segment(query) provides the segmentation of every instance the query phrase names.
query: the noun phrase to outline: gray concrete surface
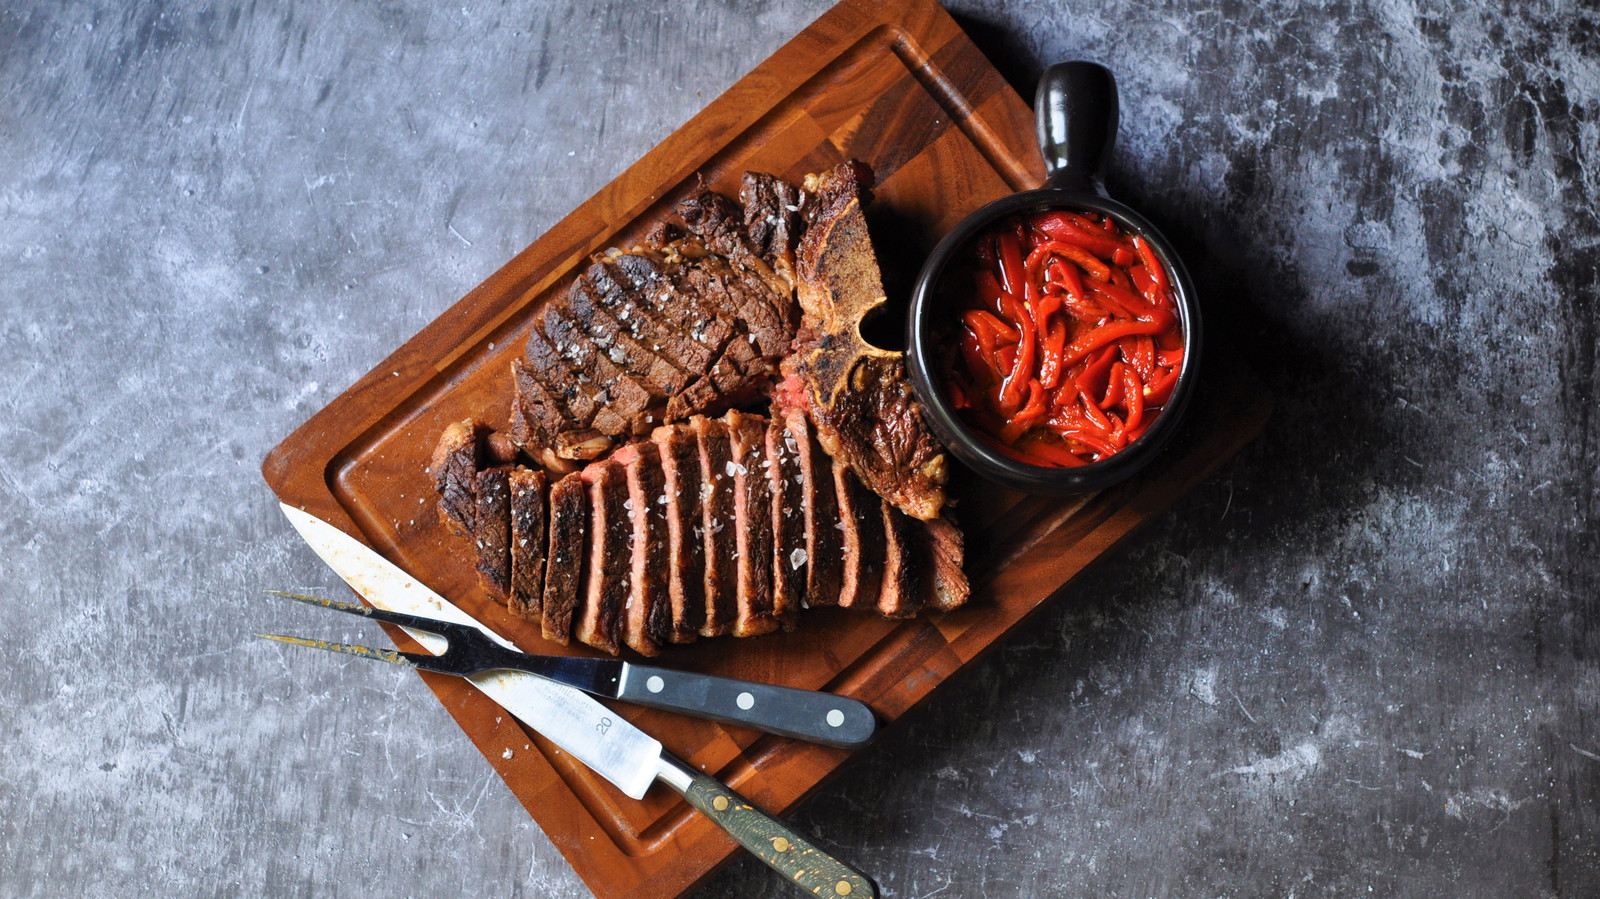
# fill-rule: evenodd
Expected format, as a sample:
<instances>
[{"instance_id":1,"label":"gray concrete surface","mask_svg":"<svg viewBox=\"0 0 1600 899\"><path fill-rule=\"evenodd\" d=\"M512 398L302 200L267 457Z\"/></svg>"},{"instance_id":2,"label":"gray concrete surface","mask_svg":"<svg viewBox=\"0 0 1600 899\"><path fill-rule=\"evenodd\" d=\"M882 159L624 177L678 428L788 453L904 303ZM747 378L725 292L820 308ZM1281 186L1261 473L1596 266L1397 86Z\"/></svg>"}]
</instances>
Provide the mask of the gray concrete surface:
<instances>
[{"instance_id":1,"label":"gray concrete surface","mask_svg":"<svg viewBox=\"0 0 1600 899\"><path fill-rule=\"evenodd\" d=\"M1398 0L1304 8L1294 3L954 2L951 8L1019 85L1058 58L1101 60L1120 76L1125 112L1112 186L1178 239L1222 328L1279 392L1279 411L1260 440L1170 513L1079 581L1029 630L970 672L793 819L878 877L887 896L1591 896L1600 894L1600 755L1596 397L1600 24L1592 4L1467 6ZM264 602L266 587L332 590L336 583L285 527L257 470L264 453L295 426L824 10L805 4L19 2L0 8L0 850L0 896L542 896L582 892L578 879L417 680L362 661L283 651L250 636L267 625L325 632L327 619ZM789 896L764 867L743 859L706 886L703 896Z\"/></svg>"}]
</instances>

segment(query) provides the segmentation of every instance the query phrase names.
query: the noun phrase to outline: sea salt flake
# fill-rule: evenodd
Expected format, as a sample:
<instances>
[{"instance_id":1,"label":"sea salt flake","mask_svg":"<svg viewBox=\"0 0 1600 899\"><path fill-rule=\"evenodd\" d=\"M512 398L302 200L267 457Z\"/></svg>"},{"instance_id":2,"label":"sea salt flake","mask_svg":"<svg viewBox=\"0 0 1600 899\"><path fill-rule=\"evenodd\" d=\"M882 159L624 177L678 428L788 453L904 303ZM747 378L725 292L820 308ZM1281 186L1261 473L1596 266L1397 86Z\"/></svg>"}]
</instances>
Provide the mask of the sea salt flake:
<instances>
[{"instance_id":1,"label":"sea salt flake","mask_svg":"<svg viewBox=\"0 0 1600 899\"><path fill-rule=\"evenodd\" d=\"M804 548L796 548L790 553L789 558L792 570L797 570L807 562L807 554Z\"/></svg>"}]
</instances>

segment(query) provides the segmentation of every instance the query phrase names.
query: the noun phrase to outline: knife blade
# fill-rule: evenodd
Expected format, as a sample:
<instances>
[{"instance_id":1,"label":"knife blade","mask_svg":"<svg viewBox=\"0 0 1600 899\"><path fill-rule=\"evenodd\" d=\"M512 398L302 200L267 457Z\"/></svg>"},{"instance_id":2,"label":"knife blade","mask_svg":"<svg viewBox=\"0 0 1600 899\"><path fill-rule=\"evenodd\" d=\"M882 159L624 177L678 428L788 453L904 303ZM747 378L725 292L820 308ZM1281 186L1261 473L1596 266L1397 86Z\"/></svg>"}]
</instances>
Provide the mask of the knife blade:
<instances>
[{"instance_id":1,"label":"knife blade","mask_svg":"<svg viewBox=\"0 0 1600 899\"><path fill-rule=\"evenodd\" d=\"M526 672L500 669L469 676L473 685L519 719L635 799L641 799L657 779L679 793L744 847L805 891L818 895L877 897L876 885L860 872L834 858L709 775L700 772L665 751L661 743L580 690ZM477 627L499 642L505 642L479 622L348 535L312 515L283 503L279 506L310 546L349 586L376 607ZM446 641L437 635L406 629L429 652L442 652Z\"/></svg>"},{"instance_id":2,"label":"knife blade","mask_svg":"<svg viewBox=\"0 0 1600 899\"><path fill-rule=\"evenodd\" d=\"M484 656L484 667L503 666L548 678L602 697L743 726L841 748L859 748L870 741L876 728L876 716L865 703L826 692L800 689L632 663L619 660L527 654L468 615L469 626L493 642L470 647ZM286 506L285 512L307 542L342 576L347 570L358 574L367 589L357 589L365 597L433 593L409 575L372 550L314 516ZM438 655L441 650L428 645L429 652ZM423 630L406 628L415 637Z\"/></svg>"}]
</instances>

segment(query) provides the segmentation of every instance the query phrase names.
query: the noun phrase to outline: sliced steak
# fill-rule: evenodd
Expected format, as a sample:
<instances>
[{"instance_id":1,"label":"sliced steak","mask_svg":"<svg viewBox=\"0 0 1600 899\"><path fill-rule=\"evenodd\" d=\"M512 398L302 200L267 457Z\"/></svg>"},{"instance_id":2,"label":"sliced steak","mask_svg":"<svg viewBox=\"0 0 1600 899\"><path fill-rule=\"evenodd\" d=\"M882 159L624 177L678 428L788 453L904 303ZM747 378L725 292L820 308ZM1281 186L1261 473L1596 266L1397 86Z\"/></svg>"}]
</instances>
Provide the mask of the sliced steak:
<instances>
[{"instance_id":1,"label":"sliced steak","mask_svg":"<svg viewBox=\"0 0 1600 899\"><path fill-rule=\"evenodd\" d=\"M598 299L635 339L650 345L652 350L686 372L698 377L708 372L717 357L716 347L701 342L693 336L695 322L668 318L656 301L661 293L636 285L615 263L601 262L590 266L584 276L594 289ZM618 260L641 257L621 256Z\"/></svg>"},{"instance_id":2,"label":"sliced steak","mask_svg":"<svg viewBox=\"0 0 1600 899\"><path fill-rule=\"evenodd\" d=\"M544 637L566 645L572 633L573 620L581 594L584 566L588 553L589 505L587 488L580 473L574 472L553 483L549 492L549 520L542 608L541 630Z\"/></svg>"},{"instance_id":3,"label":"sliced steak","mask_svg":"<svg viewBox=\"0 0 1600 899\"><path fill-rule=\"evenodd\" d=\"M539 621L541 616L547 542L546 531L546 477L543 472L519 467L511 471L508 476L510 515L511 574L508 607L512 613L527 621Z\"/></svg>"},{"instance_id":4,"label":"sliced steak","mask_svg":"<svg viewBox=\"0 0 1600 899\"><path fill-rule=\"evenodd\" d=\"M752 636L773 631L780 625L773 602L774 551L772 525L773 517L766 451L765 419L730 411L725 417L729 432L732 471L734 478L736 567L735 616L732 632L735 636Z\"/></svg>"},{"instance_id":5,"label":"sliced steak","mask_svg":"<svg viewBox=\"0 0 1600 899\"><path fill-rule=\"evenodd\" d=\"M478 557L477 566L481 585L491 598L503 605L508 603L511 575L510 542L510 501L507 470L503 468L490 468L478 472L476 480L476 503L473 535Z\"/></svg>"},{"instance_id":6,"label":"sliced steak","mask_svg":"<svg viewBox=\"0 0 1600 899\"><path fill-rule=\"evenodd\" d=\"M630 322L619 320L608 307L597 289L586 276L579 275L566 294L567 309L571 317L609 357L617 365L634 376L655 395L669 397L681 391L691 381L691 375L635 336Z\"/></svg>"},{"instance_id":7,"label":"sliced steak","mask_svg":"<svg viewBox=\"0 0 1600 899\"><path fill-rule=\"evenodd\" d=\"M792 184L766 173L746 172L741 180L740 203L743 208L743 230L754 251L781 273L792 273L795 248L805 227L810 198Z\"/></svg>"},{"instance_id":8,"label":"sliced steak","mask_svg":"<svg viewBox=\"0 0 1600 899\"><path fill-rule=\"evenodd\" d=\"M482 441L489 428L474 420L468 419L448 425L439 438L428 465L439 497L438 512L447 529L459 536L475 540L477 475L482 459Z\"/></svg>"},{"instance_id":9,"label":"sliced steak","mask_svg":"<svg viewBox=\"0 0 1600 899\"><path fill-rule=\"evenodd\" d=\"M703 586L705 617L699 634L709 637L728 633L734 622L737 575L735 501L735 482L728 430L723 422L696 416L689 421L696 436L701 476L701 529L705 560Z\"/></svg>"},{"instance_id":10,"label":"sliced steak","mask_svg":"<svg viewBox=\"0 0 1600 899\"><path fill-rule=\"evenodd\" d=\"M802 602L803 607L838 604L843 576L843 536L832 462L815 442L805 412L791 408L782 414L788 438L796 453L796 468L801 479L800 498L805 556L805 583Z\"/></svg>"},{"instance_id":11,"label":"sliced steak","mask_svg":"<svg viewBox=\"0 0 1600 899\"><path fill-rule=\"evenodd\" d=\"M631 590L632 556L630 549L632 526L624 467L614 461L603 460L586 466L580 475L588 491L590 516L585 585L582 602L574 621L573 636L581 642L613 654L619 652L623 613Z\"/></svg>"},{"instance_id":12,"label":"sliced steak","mask_svg":"<svg viewBox=\"0 0 1600 899\"><path fill-rule=\"evenodd\" d=\"M878 611L887 618L912 618L920 611L926 598L923 586L931 559L924 529L919 521L906 515L890 503L880 503L885 550L882 583L877 605Z\"/></svg>"},{"instance_id":13,"label":"sliced steak","mask_svg":"<svg viewBox=\"0 0 1600 899\"><path fill-rule=\"evenodd\" d=\"M796 353L784 367L796 370L809 387L809 410L821 442L833 458L845 461L869 488L915 518L936 519L945 501L946 461L943 450L926 427L905 373L903 354L875 347L861 337L860 324L887 301L862 206L871 174L858 164L845 163L817 179L818 212L802 239L796 256L797 292L804 315Z\"/></svg>"},{"instance_id":14,"label":"sliced steak","mask_svg":"<svg viewBox=\"0 0 1600 899\"><path fill-rule=\"evenodd\" d=\"M879 510L882 502L878 496L865 488L844 463L834 459L833 470L842 538L842 575L838 603L841 607L873 609L877 607L882 581L882 565L885 553L882 516Z\"/></svg>"},{"instance_id":15,"label":"sliced steak","mask_svg":"<svg viewBox=\"0 0 1600 899\"><path fill-rule=\"evenodd\" d=\"M936 610L945 611L964 605L970 599L970 584L963 570L964 550L962 531L952 522L942 518L923 522L931 559L931 590L927 592L926 607Z\"/></svg>"},{"instance_id":16,"label":"sliced steak","mask_svg":"<svg viewBox=\"0 0 1600 899\"><path fill-rule=\"evenodd\" d=\"M545 339L577 372L600 389L594 399L615 413L621 422L629 424L641 419L660 398L660 394L651 392L648 386L620 367L616 361L571 319L563 303L553 302L545 307L543 325ZM614 434L627 434L628 430L618 429Z\"/></svg>"},{"instance_id":17,"label":"sliced steak","mask_svg":"<svg viewBox=\"0 0 1600 899\"><path fill-rule=\"evenodd\" d=\"M793 629L798 611L804 604L809 557L806 547L804 505L804 479L800 469L799 448L781 420L774 418L767 421L765 437L766 472L771 500L771 527L773 547L773 613L786 629Z\"/></svg>"},{"instance_id":18,"label":"sliced steak","mask_svg":"<svg viewBox=\"0 0 1600 899\"><path fill-rule=\"evenodd\" d=\"M701 471L699 447L694 430L686 425L669 425L656 429L652 436L661 462L666 505L667 543L667 588L671 617L668 640L675 643L686 643L696 640L706 620L704 535L701 514Z\"/></svg>"},{"instance_id":19,"label":"sliced steak","mask_svg":"<svg viewBox=\"0 0 1600 899\"><path fill-rule=\"evenodd\" d=\"M624 468L628 497L625 507L631 519L631 547L630 592L626 601L622 629L624 642L639 653L652 656L659 654L659 647L669 641L672 621L672 609L668 593L668 545L667 496L659 451L652 441L635 441L619 449L611 458Z\"/></svg>"}]
</instances>

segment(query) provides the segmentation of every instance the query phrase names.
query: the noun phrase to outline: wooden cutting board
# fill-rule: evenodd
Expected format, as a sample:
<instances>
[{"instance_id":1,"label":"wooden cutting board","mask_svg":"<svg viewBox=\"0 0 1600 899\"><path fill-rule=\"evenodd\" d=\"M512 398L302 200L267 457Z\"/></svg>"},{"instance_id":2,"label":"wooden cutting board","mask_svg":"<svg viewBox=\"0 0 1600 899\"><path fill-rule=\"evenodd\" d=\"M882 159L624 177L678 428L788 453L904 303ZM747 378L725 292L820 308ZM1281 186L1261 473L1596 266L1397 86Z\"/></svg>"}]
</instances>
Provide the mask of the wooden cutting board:
<instances>
[{"instance_id":1,"label":"wooden cutting board","mask_svg":"<svg viewBox=\"0 0 1600 899\"><path fill-rule=\"evenodd\" d=\"M588 649L551 645L478 591L470 548L439 524L425 465L445 425L470 416L504 428L511 394L509 367L540 304L563 289L591 254L633 243L700 179L732 195L744 170L763 170L793 180L851 157L869 162L879 181L869 215L891 298L903 299L923 257L942 234L975 207L1043 179L1030 110L940 7L929 0L848 1L840 3L299 428L266 458L263 475L279 497L347 530L527 651L578 654ZM952 614L895 622L837 609L811 610L794 633L742 640L726 638L666 649L658 662L674 667L841 693L864 700L888 726L1018 626L1067 581L1141 523L1164 509L1256 435L1271 401L1245 369L1220 351L1206 361L1204 393L1189 430L1147 474L1103 494L1068 501L1021 498L956 471L951 486L967 538L973 602ZM429 687L598 896L678 897L690 890L739 850L733 841L664 787L635 802L528 730L461 679L423 673ZM617 711L659 739L669 751L712 773L774 814L785 815L838 771L850 753L620 704ZM398 645L415 649L402 631L389 630ZM871 874L872 858L848 859Z\"/></svg>"}]
</instances>

